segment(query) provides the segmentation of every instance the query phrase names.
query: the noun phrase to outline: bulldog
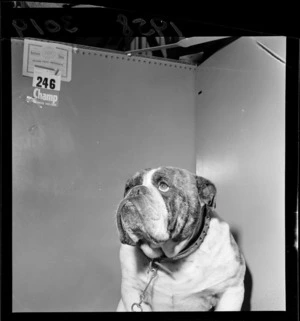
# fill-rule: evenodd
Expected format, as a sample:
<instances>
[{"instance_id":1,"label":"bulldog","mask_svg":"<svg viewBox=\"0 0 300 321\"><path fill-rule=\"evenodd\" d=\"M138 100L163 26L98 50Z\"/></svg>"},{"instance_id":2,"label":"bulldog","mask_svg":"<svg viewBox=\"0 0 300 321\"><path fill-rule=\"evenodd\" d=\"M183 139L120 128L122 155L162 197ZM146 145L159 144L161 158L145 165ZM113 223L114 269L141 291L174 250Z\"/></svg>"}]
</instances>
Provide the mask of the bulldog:
<instances>
[{"instance_id":1,"label":"bulldog","mask_svg":"<svg viewBox=\"0 0 300 321\"><path fill-rule=\"evenodd\" d=\"M136 173L133 177L128 180L125 187L124 198L119 204L117 212L117 225L121 241L120 256L122 278L121 291L121 298L116 311L233 311L240 310L243 302L244 290L245 261L230 231L229 225L216 214L215 210L216 186L210 181L183 169L172 167L160 167L155 169L146 169Z\"/></svg>"}]
</instances>

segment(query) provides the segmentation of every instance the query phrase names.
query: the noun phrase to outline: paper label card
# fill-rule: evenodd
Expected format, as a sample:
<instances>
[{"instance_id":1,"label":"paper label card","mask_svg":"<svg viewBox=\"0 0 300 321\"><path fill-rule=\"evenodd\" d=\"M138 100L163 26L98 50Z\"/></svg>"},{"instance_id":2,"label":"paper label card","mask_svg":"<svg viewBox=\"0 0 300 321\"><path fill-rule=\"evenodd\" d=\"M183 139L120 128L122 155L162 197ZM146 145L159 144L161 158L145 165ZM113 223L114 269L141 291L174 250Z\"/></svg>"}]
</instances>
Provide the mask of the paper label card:
<instances>
[{"instance_id":1,"label":"paper label card","mask_svg":"<svg viewBox=\"0 0 300 321\"><path fill-rule=\"evenodd\" d=\"M57 43L53 43L28 39L24 39L23 66L23 75L26 76L34 77L34 67L44 68L49 70L56 74L60 72L61 77L61 81L71 81L72 57L72 46L62 45Z\"/></svg>"},{"instance_id":2,"label":"paper label card","mask_svg":"<svg viewBox=\"0 0 300 321\"><path fill-rule=\"evenodd\" d=\"M52 90L59 91L60 91L61 80L61 76L59 75L55 75L55 73L51 70L49 70L41 68L34 67L33 82L32 84L34 88L35 87Z\"/></svg>"}]
</instances>

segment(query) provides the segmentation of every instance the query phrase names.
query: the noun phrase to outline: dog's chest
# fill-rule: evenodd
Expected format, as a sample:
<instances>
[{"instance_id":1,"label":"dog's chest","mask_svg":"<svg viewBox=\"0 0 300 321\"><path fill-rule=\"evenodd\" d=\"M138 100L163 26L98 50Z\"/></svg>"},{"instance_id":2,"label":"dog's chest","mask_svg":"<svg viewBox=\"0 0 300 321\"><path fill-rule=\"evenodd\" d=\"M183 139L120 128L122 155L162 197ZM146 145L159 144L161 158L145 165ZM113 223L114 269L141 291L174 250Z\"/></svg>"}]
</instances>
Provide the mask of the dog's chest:
<instances>
[{"instance_id":1,"label":"dog's chest","mask_svg":"<svg viewBox=\"0 0 300 321\"><path fill-rule=\"evenodd\" d=\"M148 302L151 309L157 311L161 310L202 311L207 311L217 304L220 294L230 285L239 268L239 262L235 259L236 255L231 246L229 232L219 228L219 223L212 220L211 224L211 228L204 242L198 250L187 257L178 262L170 263L161 263L171 272L170 274L163 271L162 267L158 267L157 275L151 282L145 293L145 302ZM128 264L123 264L123 292L128 301L126 303L127 307L138 300L139 296L146 287L151 277L151 273L147 273L147 268L150 262L145 260L135 252L134 256L136 260L136 266L129 266L130 259L129 252L124 258ZM147 309L147 305L143 308Z\"/></svg>"},{"instance_id":2,"label":"dog's chest","mask_svg":"<svg viewBox=\"0 0 300 321\"><path fill-rule=\"evenodd\" d=\"M220 287L214 287L214 278L204 266L200 267L195 260L195 258L190 258L179 264L164 264L171 272L171 274L165 272L159 266L157 277L153 279L153 283L149 288L146 298L154 310L169 310L206 311L212 308L216 303L218 299L218 294ZM216 271L212 273L216 276Z\"/></svg>"},{"instance_id":3,"label":"dog's chest","mask_svg":"<svg viewBox=\"0 0 300 321\"><path fill-rule=\"evenodd\" d=\"M221 262L215 264L211 261L210 256L199 251L177 264L165 264L165 266L173 273L169 274L159 268L157 276L153 281L151 288L149 286L148 298L154 308L158 310L162 309L196 311L208 311L217 304L220 295L228 285L230 277L234 272L231 264L226 266L226 260L223 265Z\"/></svg>"}]
</instances>

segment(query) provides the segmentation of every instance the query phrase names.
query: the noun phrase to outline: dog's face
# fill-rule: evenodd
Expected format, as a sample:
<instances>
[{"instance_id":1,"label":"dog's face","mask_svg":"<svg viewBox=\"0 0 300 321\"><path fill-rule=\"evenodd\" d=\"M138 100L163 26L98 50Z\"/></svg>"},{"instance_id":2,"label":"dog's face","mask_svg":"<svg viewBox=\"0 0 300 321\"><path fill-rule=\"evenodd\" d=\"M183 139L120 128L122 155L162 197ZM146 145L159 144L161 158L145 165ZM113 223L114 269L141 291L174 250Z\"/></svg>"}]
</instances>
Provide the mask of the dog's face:
<instances>
[{"instance_id":1,"label":"dog's face","mask_svg":"<svg viewBox=\"0 0 300 321\"><path fill-rule=\"evenodd\" d=\"M215 206L215 200L216 188L210 181L202 177L197 176L186 170L173 167L162 167L155 169L148 169L138 172L131 178L127 182L125 187L124 198L121 202L117 211L117 222L120 235L120 239L122 243L132 245L138 245L148 257L155 258L163 256L174 257L181 251L191 238L196 227L201 220L201 208L205 203L209 206Z\"/></svg>"}]
</instances>

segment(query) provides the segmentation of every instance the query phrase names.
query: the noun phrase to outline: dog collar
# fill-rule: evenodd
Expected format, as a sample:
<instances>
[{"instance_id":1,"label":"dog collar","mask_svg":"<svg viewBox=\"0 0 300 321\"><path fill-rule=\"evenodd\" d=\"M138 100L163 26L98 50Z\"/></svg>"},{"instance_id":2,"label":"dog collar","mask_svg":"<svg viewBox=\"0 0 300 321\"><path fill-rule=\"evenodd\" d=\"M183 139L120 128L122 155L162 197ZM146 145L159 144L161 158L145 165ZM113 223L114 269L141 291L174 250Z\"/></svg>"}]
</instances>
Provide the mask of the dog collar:
<instances>
[{"instance_id":1,"label":"dog collar","mask_svg":"<svg viewBox=\"0 0 300 321\"><path fill-rule=\"evenodd\" d=\"M200 232L198 236L194 242L193 240L190 245L188 244L187 248L183 249L179 254L175 256L170 258L166 257L155 259L154 258L154 263L158 262L172 262L183 258L188 256L194 252L200 247L204 240L206 235L209 228L211 217L208 210L206 204L203 209L204 220L203 218L202 222L203 222L201 227L196 233Z\"/></svg>"}]
</instances>

